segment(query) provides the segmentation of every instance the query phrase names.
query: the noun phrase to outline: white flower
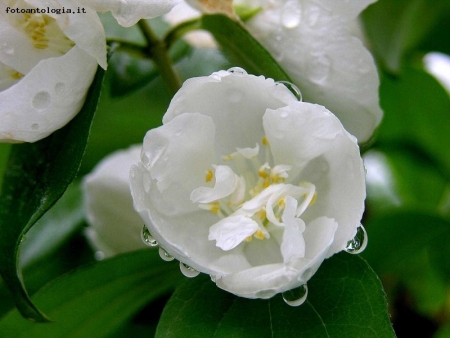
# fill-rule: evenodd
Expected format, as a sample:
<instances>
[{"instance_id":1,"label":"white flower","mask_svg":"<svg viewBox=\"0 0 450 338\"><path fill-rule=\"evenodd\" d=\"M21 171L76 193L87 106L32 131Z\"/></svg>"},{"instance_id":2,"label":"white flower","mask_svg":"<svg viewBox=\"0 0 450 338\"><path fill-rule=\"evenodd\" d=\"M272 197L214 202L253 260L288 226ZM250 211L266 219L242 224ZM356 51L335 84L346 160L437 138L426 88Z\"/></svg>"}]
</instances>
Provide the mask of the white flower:
<instances>
[{"instance_id":1,"label":"white flower","mask_svg":"<svg viewBox=\"0 0 450 338\"><path fill-rule=\"evenodd\" d=\"M285 86L272 80L254 76L234 70L234 72L221 71L208 77L193 78L187 81L173 99L163 119L163 126L149 131L144 140L141 163L132 167L130 178L134 205L153 236L168 253L194 269L211 275L219 287L240 296L251 298L269 298L275 294L303 285L316 271L324 259L344 249L348 241L354 237L364 209L365 190L364 171L356 139L345 131L338 119L322 106L299 102Z\"/></svg>"},{"instance_id":2,"label":"white flower","mask_svg":"<svg viewBox=\"0 0 450 338\"><path fill-rule=\"evenodd\" d=\"M332 110L339 118L347 130L358 138L359 142L366 142L380 122L383 114L379 106L378 91L379 81L377 71L372 57L359 39L360 33L358 29L355 30L357 18L361 11L376 0L234 0L234 5L257 9L256 14L244 24L254 37L270 52L300 89L306 101L321 104ZM168 20L170 23L179 22L175 11ZM200 13L191 10L189 18L184 15L185 19L198 17ZM197 5L196 9L203 9Z\"/></svg>"},{"instance_id":3,"label":"white flower","mask_svg":"<svg viewBox=\"0 0 450 338\"><path fill-rule=\"evenodd\" d=\"M89 225L86 234L92 246L106 257L146 247L142 241L140 235L143 224L139 216L133 208L133 202L130 191L129 182L129 174L130 168L139 158L141 146L135 146L125 150L114 152L101 161L91 173L84 178L83 185L84 200L87 218Z\"/></svg>"},{"instance_id":4,"label":"white flower","mask_svg":"<svg viewBox=\"0 0 450 338\"><path fill-rule=\"evenodd\" d=\"M12 14L8 8L28 10L69 8L77 11L77 2L61 0L48 1L13 0L0 3L0 103L0 141L13 142L33 142L43 138L65 125L78 113L84 102L87 92L95 74L98 63L106 69L106 47L103 27L96 13L90 9L84 13L47 14L37 13Z\"/></svg>"},{"instance_id":5,"label":"white flower","mask_svg":"<svg viewBox=\"0 0 450 338\"><path fill-rule=\"evenodd\" d=\"M284 0L280 1L262 0L240 0L237 2L256 7L261 7L261 11L245 24L248 29L262 45L267 48L301 90L305 100L321 104L332 110L339 118L347 130L358 138L359 142L367 141L381 120L382 112L379 106L378 91L379 81L376 68L372 56L353 33L354 22L361 11L376 0Z\"/></svg>"},{"instance_id":6,"label":"white flower","mask_svg":"<svg viewBox=\"0 0 450 338\"><path fill-rule=\"evenodd\" d=\"M110 11L119 24L125 27L129 27L137 23L141 19L150 19L167 13L176 5L183 0L79 0L82 4L103 13Z\"/></svg>"}]
</instances>

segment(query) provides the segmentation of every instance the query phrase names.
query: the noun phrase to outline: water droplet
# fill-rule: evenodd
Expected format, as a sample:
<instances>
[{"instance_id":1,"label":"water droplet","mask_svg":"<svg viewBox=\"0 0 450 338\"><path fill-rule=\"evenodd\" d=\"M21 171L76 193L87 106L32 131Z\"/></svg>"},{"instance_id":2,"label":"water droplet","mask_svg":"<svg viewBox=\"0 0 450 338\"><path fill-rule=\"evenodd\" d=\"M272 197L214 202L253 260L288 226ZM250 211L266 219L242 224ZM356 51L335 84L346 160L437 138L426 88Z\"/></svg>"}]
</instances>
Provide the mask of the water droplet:
<instances>
[{"instance_id":1,"label":"water droplet","mask_svg":"<svg viewBox=\"0 0 450 338\"><path fill-rule=\"evenodd\" d=\"M233 67L228 69L228 72L238 75L245 75L249 74L242 68L238 67Z\"/></svg>"},{"instance_id":2,"label":"water droplet","mask_svg":"<svg viewBox=\"0 0 450 338\"><path fill-rule=\"evenodd\" d=\"M10 55L12 55L14 52L14 47L8 43L3 43L2 46L2 50L5 54Z\"/></svg>"},{"instance_id":3,"label":"water droplet","mask_svg":"<svg viewBox=\"0 0 450 338\"><path fill-rule=\"evenodd\" d=\"M33 107L37 109L44 109L49 106L50 102L51 102L51 98L50 94L46 91L40 91L33 97L32 102Z\"/></svg>"},{"instance_id":4,"label":"water droplet","mask_svg":"<svg viewBox=\"0 0 450 338\"><path fill-rule=\"evenodd\" d=\"M279 84L283 85L290 90L293 95L297 98L297 100L301 102L302 100L302 96L301 92L298 87L290 82L286 81L277 81L276 84L279 85Z\"/></svg>"},{"instance_id":5,"label":"water droplet","mask_svg":"<svg viewBox=\"0 0 450 338\"><path fill-rule=\"evenodd\" d=\"M281 18L281 23L284 27L288 29L292 29L296 27L300 24L301 18L301 8L297 1L289 1L284 7L282 11Z\"/></svg>"},{"instance_id":6,"label":"water droplet","mask_svg":"<svg viewBox=\"0 0 450 338\"><path fill-rule=\"evenodd\" d=\"M96 251L94 254L94 258L98 261L100 261L104 259L105 257L105 256L104 252L100 251Z\"/></svg>"},{"instance_id":7,"label":"water droplet","mask_svg":"<svg viewBox=\"0 0 450 338\"><path fill-rule=\"evenodd\" d=\"M57 95L61 95L64 94L65 90L65 84L61 82L58 82L55 86L55 92Z\"/></svg>"},{"instance_id":8,"label":"water droplet","mask_svg":"<svg viewBox=\"0 0 450 338\"><path fill-rule=\"evenodd\" d=\"M189 278L191 278L195 277L199 275L199 272L193 268L181 262L180 263L180 269L183 274L184 275Z\"/></svg>"},{"instance_id":9,"label":"water droplet","mask_svg":"<svg viewBox=\"0 0 450 338\"><path fill-rule=\"evenodd\" d=\"M356 235L355 236L352 240L348 241L345 251L352 254L358 254L362 252L366 248L368 241L368 237L365 229L361 224L357 229Z\"/></svg>"},{"instance_id":10,"label":"water droplet","mask_svg":"<svg viewBox=\"0 0 450 338\"><path fill-rule=\"evenodd\" d=\"M227 98L232 102L235 103L241 102L243 100L244 96L244 94L240 91L236 89L229 89L226 94Z\"/></svg>"},{"instance_id":11,"label":"water droplet","mask_svg":"<svg viewBox=\"0 0 450 338\"><path fill-rule=\"evenodd\" d=\"M174 260L174 257L171 255L166 251L162 248L160 246L159 250L159 254L161 258L165 261L170 261Z\"/></svg>"},{"instance_id":12,"label":"water droplet","mask_svg":"<svg viewBox=\"0 0 450 338\"><path fill-rule=\"evenodd\" d=\"M328 78L330 71L331 65L331 61L329 57L325 55L312 55L312 64L310 68L309 66L308 72L308 76L311 81L319 84L323 82Z\"/></svg>"},{"instance_id":13,"label":"water droplet","mask_svg":"<svg viewBox=\"0 0 450 338\"><path fill-rule=\"evenodd\" d=\"M31 129L34 130L38 130L39 128L39 124L37 123L35 123L31 125Z\"/></svg>"},{"instance_id":14,"label":"water droplet","mask_svg":"<svg viewBox=\"0 0 450 338\"><path fill-rule=\"evenodd\" d=\"M146 226L144 224L141 234L141 238L145 245L153 247L158 246L158 242L153 238L150 232Z\"/></svg>"},{"instance_id":15,"label":"water droplet","mask_svg":"<svg viewBox=\"0 0 450 338\"><path fill-rule=\"evenodd\" d=\"M291 306L299 306L301 305L306 301L308 293L308 288L306 284L304 284L299 287L283 292L282 295L283 299L286 303L287 304Z\"/></svg>"}]
</instances>

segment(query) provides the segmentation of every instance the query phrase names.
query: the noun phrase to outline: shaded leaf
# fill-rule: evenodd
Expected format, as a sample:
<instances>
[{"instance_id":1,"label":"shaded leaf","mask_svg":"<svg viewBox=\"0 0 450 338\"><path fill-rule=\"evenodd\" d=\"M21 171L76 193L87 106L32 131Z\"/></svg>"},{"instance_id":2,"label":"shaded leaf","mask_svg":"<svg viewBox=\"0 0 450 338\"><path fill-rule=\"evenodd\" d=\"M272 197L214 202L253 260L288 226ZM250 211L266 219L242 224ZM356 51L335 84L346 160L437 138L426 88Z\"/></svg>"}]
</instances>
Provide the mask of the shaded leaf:
<instances>
[{"instance_id":1,"label":"shaded leaf","mask_svg":"<svg viewBox=\"0 0 450 338\"><path fill-rule=\"evenodd\" d=\"M35 143L16 144L11 147L11 151L4 178L0 198L0 231L3 235L0 239L0 272L4 281L11 291L15 300L16 305L25 317L39 321L47 321L46 317L31 302L20 278L20 273L17 263L17 254L20 243L24 235L36 222L63 194L76 175L86 146L92 119L96 109L102 83L104 72L99 66L96 75L87 95L86 102L78 115L67 125L46 138Z\"/></svg>"},{"instance_id":2,"label":"shaded leaf","mask_svg":"<svg viewBox=\"0 0 450 338\"><path fill-rule=\"evenodd\" d=\"M278 81L292 81L271 55L267 51L240 23L235 21L224 15L217 14L215 15L204 15L202 18L202 28L212 33L214 37L226 54L235 65L244 68L248 73L256 75L263 75L266 77L272 78Z\"/></svg>"},{"instance_id":3,"label":"shaded leaf","mask_svg":"<svg viewBox=\"0 0 450 338\"><path fill-rule=\"evenodd\" d=\"M67 274L56 279L39 291L33 297L33 301L41 307L55 322L42 324L32 323L23 319L17 310L12 311L0 321L0 336L31 337L91 337L95 331L95 337L106 337L111 334L148 302L170 292L182 277L176 263L169 263L161 260L157 250L146 249L115 257Z\"/></svg>"},{"instance_id":4,"label":"shaded leaf","mask_svg":"<svg viewBox=\"0 0 450 338\"><path fill-rule=\"evenodd\" d=\"M186 281L176 290L166 306L157 329L156 337L274 337L395 337L389 319L385 297L380 281L368 264L359 257L344 253L340 253L325 261L318 271L308 283L309 293L306 303L298 307L291 307L284 303L280 295L268 300L251 300L237 297L218 288L205 276Z\"/></svg>"}]
</instances>

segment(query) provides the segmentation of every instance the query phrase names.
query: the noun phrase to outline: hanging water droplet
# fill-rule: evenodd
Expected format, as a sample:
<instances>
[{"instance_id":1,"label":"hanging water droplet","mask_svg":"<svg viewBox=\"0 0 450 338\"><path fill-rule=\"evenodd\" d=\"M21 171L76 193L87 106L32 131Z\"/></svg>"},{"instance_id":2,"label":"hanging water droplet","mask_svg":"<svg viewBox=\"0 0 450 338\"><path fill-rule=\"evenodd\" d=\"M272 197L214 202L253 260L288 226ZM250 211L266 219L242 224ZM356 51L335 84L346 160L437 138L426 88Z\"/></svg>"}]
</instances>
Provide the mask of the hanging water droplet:
<instances>
[{"instance_id":1,"label":"hanging water droplet","mask_svg":"<svg viewBox=\"0 0 450 338\"><path fill-rule=\"evenodd\" d=\"M165 261L173 261L174 259L175 258L162 248L160 246L159 250L159 254L161 258Z\"/></svg>"},{"instance_id":2,"label":"hanging water droplet","mask_svg":"<svg viewBox=\"0 0 450 338\"><path fill-rule=\"evenodd\" d=\"M100 251L96 251L94 254L94 258L98 261L100 261L104 259L105 257L105 256L104 252Z\"/></svg>"},{"instance_id":3,"label":"hanging water droplet","mask_svg":"<svg viewBox=\"0 0 450 338\"><path fill-rule=\"evenodd\" d=\"M291 306L299 306L301 305L306 301L308 293L308 288L306 284L304 284L299 287L283 292L282 295L283 299L286 303L287 304Z\"/></svg>"},{"instance_id":4,"label":"hanging water droplet","mask_svg":"<svg viewBox=\"0 0 450 338\"><path fill-rule=\"evenodd\" d=\"M3 43L2 46L2 50L5 54L10 55L12 55L14 52L14 47L8 43Z\"/></svg>"},{"instance_id":5,"label":"hanging water droplet","mask_svg":"<svg viewBox=\"0 0 450 338\"><path fill-rule=\"evenodd\" d=\"M141 238L145 245L153 247L158 246L158 242L153 238L150 232L146 226L144 224L144 226L141 233Z\"/></svg>"},{"instance_id":6,"label":"hanging water droplet","mask_svg":"<svg viewBox=\"0 0 450 338\"><path fill-rule=\"evenodd\" d=\"M302 100L302 96L301 92L298 87L290 82L286 81L278 81L276 82L277 86L279 84L283 85L290 90L293 95L297 98L297 100L301 102Z\"/></svg>"},{"instance_id":7,"label":"hanging water droplet","mask_svg":"<svg viewBox=\"0 0 450 338\"><path fill-rule=\"evenodd\" d=\"M49 106L50 102L51 102L51 98L50 94L46 91L41 91L37 93L34 96L32 100L32 104L34 108L39 109L44 109Z\"/></svg>"},{"instance_id":8,"label":"hanging water droplet","mask_svg":"<svg viewBox=\"0 0 450 338\"><path fill-rule=\"evenodd\" d=\"M358 254L362 252L366 248L368 241L368 237L365 229L361 224L357 229L356 235L355 236L352 240L348 241L345 251L352 254Z\"/></svg>"},{"instance_id":9,"label":"hanging water droplet","mask_svg":"<svg viewBox=\"0 0 450 338\"><path fill-rule=\"evenodd\" d=\"M282 11L281 18L281 23L284 27L288 29L292 29L296 27L300 24L301 18L301 10L300 5L296 2L298 1L289 1L284 7Z\"/></svg>"},{"instance_id":10,"label":"hanging water droplet","mask_svg":"<svg viewBox=\"0 0 450 338\"><path fill-rule=\"evenodd\" d=\"M65 90L65 84L61 82L57 82L59 83L56 83L55 88L55 92L57 95L61 95L64 94Z\"/></svg>"},{"instance_id":11,"label":"hanging water droplet","mask_svg":"<svg viewBox=\"0 0 450 338\"><path fill-rule=\"evenodd\" d=\"M238 67L233 67L228 69L228 72L238 75L245 75L249 74L242 68Z\"/></svg>"},{"instance_id":12,"label":"hanging water droplet","mask_svg":"<svg viewBox=\"0 0 450 338\"><path fill-rule=\"evenodd\" d=\"M191 278L195 277L199 275L199 272L193 268L181 262L180 263L180 269L183 274L184 275L189 278Z\"/></svg>"}]
</instances>

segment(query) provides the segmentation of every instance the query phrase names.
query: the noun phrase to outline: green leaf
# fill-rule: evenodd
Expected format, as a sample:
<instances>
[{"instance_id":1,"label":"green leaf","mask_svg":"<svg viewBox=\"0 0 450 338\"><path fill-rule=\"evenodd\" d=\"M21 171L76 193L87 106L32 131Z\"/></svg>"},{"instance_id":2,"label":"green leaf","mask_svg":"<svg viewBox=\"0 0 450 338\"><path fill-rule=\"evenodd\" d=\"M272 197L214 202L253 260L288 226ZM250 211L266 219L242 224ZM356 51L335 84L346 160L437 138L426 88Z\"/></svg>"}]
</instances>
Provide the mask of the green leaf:
<instances>
[{"instance_id":1,"label":"green leaf","mask_svg":"<svg viewBox=\"0 0 450 338\"><path fill-rule=\"evenodd\" d=\"M244 68L248 73L256 75L263 75L266 77L272 78L278 81L288 81L292 82L286 73L262 45L238 22L233 20L226 16L219 14L214 15L204 15L202 18L202 28L211 32L216 40L230 59L237 66Z\"/></svg>"},{"instance_id":2,"label":"green leaf","mask_svg":"<svg viewBox=\"0 0 450 338\"><path fill-rule=\"evenodd\" d=\"M364 22L366 33L371 41L371 45L375 54L381 61L384 66L389 70L396 73L400 71L402 62L405 55L419 46L421 42L430 37L429 33L434 29L441 18L445 17L444 13L448 12L449 5L448 1L444 0L429 1L425 0L379 0L364 11L362 17Z\"/></svg>"},{"instance_id":3,"label":"green leaf","mask_svg":"<svg viewBox=\"0 0 450 338\"><path fill-rule=\"evenodd\" d=\"M104 71L99 68L89 91L84 105L80 112L68 125L42 140L35 143L19 144L13 145L11 151L3 182L0 198L0 231L2 235L0 239L0 272L4 281L12 292L16 305L24 316L30 320L43 321L47 320L46 316L37 309L29 298L21 280L17 260L19 245L24 235L36 222L63 194L77 173L86 145L93 116L96 109L101 87Z\"/></svg>"},{"instance_id":4,"label":"green leaf","mask_svg":"<svg viewBox=\"0 0 450 338\"><path fill-rule=\"evenodd\" d=\"M156 338L171 337L259 337L374 337L395 337L389 319L385 297L380 281L368 264L359 257L344 253L340 253L325 261L312 279L308 282L309 294L306 302L298 307L291 307L284 303L280 295L268 300L251 300L237 297L218 288L205 276L184 282L175 292L167 304L156 332Z\"/></svg>"},{"instance_id":5,"label":"green leaf","mask_svg":"<svg viewBox=\"0 0 450 338\"><path fill-rule=\"evenodd\" d=\"M450 134L448 130L450 123L450 96L434 78L423 70L411 68L405 68L402 72L401 77L396 78L387 76L382 77L380 89L380 101L385 114L378 135L378 142L388 146L408 145L428 155L433 160L433 164L450 179L450 158L448 150L450 143Z\"/></svg>"},{"instance_id":6,"label":"green leaf","mask_svg":"<svg viewBox=\"0 0 450 338\"><path fill-rule=\"evenodd\" d=\"M115 257L57 278L39 291L33 297L33 301L52 317L55 322L43 324L32 323L23 319L17 310L12 311L0 321L0 336L11 337L73 337L91 337L95 332L95 337L108 337L128 319L150 301L170 292L182 277L176 263L169 263L161 260L157 250L146 249Z\"/></svg>"},{"instance_id":7,"label":"green leaf","mask_svg":"<svg viewBox=\"0 0 450 338\"><path fill-rule=\"evenodd\" d=\"M450 222L436 214L412 210L398 209L379 216L370 218L365 223L369 240L369 244L362 255L371 265L377 273L382 274L391 271L395 272L400 263L408 259L415 254L428 247L433 247L436 242L441 238L446 239L450 238Z\"/></svg>"}]
</instances>

